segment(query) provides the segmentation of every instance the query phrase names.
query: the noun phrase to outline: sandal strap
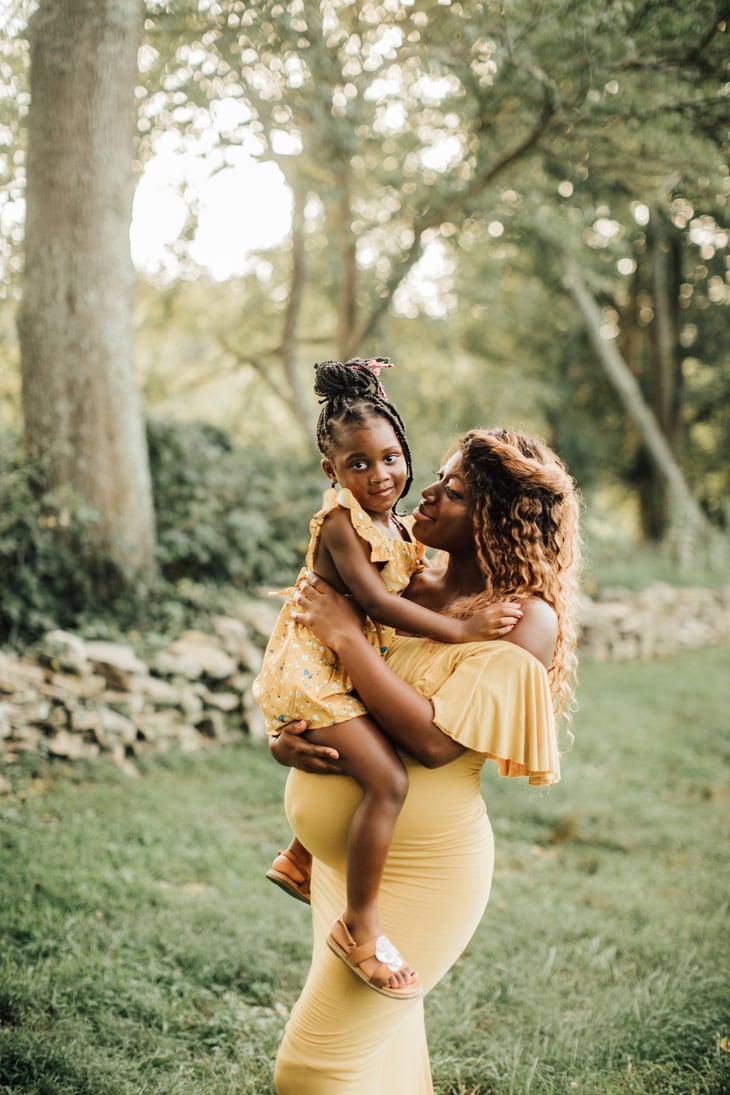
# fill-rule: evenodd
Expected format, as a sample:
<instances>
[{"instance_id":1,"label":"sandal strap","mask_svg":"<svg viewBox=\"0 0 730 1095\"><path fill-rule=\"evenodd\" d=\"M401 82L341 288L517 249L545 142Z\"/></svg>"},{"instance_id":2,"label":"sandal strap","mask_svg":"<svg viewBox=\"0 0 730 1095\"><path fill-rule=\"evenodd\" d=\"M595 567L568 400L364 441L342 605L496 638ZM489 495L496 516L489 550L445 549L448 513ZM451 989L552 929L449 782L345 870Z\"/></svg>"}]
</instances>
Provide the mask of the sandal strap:
<instances>
[{"instance_id":1,"label":"sandal strap","mask_svg":"<svg viewBox=\"0 0 730 1095\"><path fill-rule=\"evenodd\" d=\"M279 855L287 859L302 877L304 882L308 882L310 878L310 871L287 849L277 851Z\"/></svg>"},{"instance_id":2,"label":"sandal strap","mask_svg":"<svg viewBox=\"0 0 730 1095\"><path fill-rule=\"evenodd\" d=\"M400 963L395 970L384 962L379 960L377 954L377 945L379 937L375 937L365 943L359 945L355 944L348 952L348 959L353 964L359 966L365 961L369 959L376 959L379 963L375 973L368 978L372 980L376 977L382 977L386 982L392 974L402 968L405 964L400 956ZM386 971L385 976L380 973L381 969Z\"/></svg>"}]
</instances>

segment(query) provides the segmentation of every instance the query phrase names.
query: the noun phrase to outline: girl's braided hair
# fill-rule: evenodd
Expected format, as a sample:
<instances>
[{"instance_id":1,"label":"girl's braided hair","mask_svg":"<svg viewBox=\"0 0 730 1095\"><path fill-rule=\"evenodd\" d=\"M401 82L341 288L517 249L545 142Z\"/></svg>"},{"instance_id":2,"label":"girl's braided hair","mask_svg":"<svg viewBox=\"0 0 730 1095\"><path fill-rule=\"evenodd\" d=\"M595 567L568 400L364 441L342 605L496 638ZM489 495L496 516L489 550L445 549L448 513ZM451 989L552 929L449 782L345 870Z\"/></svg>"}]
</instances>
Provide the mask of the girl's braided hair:
<instances>
[{"instance_id":1,"label":"girl's braided hair","mask_svg":"<svg viewBox=\"0 0 730 1095\"><path fill-rule=\"evenodd\" d=\"M541 440L507 429L475 429L464 435L459 443L465 477L469 488L477 554L486 586L477 601L457 606L457 614L467 614L492 601L533 596L541 598L555 610L558 630L556 648L549 674L556 712L569 718L574 704L576 665L576 620L578 587L580 575L579 494L575 483L560 458Z\"/></svg>"},{"instance_id":2,"label":"girl's braided hair","mask_svg":"<svg viewBox=\"0 0 730 1095\"><path fill-rule=\"evenodd\" d=\"M319 451L329 459L339 440L339 431L342 426L362 425L373 416L383 417L390 423L403 451L407 469L405 485L401 497L407 494L413 479L412 460L404 423L395 406L388 400L378 377L380 369L392 366L388 358L379 357L374 359L352 358L344 363L328 360L315 364L315 392L322 406L317 423L316 435Z\"/></svg>"}]
</instances>

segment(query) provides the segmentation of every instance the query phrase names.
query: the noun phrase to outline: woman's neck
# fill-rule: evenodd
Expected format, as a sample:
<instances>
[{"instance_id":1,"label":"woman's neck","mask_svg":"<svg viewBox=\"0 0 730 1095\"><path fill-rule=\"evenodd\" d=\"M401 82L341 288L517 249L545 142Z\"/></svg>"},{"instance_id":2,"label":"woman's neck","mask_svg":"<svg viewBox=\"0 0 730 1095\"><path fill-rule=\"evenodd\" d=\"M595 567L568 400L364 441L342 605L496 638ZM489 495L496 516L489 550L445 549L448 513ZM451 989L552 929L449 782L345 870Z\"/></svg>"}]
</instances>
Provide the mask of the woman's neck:
<instances>
[{"instance_id":1,"label":"woman's neck","mask_svg":"<svg viewBox=\"0 0 730 1095\"><path fill-rule=\"evenodd\" d=\"M472 553L461 556L449 555L448 560L441 577L441 585L444 592L444 604L448 603L462 597L472 596L482 592L486 586L476 556Z\"/></svg>"},{"instance_id":2,"label":"woman's neck","mask_svg":"<svg viewBox=\"0 0 730 1095\"><path fill-rule=\"evenodd\" d=\"M449 605L461 598L475 595L483 591L485 586L484 579L475 557L472 555L463 557L449 556L446 565L442 567L429 567L414 576L404 596L432 610L441 611Z\"/></svg>"}]
</instances>

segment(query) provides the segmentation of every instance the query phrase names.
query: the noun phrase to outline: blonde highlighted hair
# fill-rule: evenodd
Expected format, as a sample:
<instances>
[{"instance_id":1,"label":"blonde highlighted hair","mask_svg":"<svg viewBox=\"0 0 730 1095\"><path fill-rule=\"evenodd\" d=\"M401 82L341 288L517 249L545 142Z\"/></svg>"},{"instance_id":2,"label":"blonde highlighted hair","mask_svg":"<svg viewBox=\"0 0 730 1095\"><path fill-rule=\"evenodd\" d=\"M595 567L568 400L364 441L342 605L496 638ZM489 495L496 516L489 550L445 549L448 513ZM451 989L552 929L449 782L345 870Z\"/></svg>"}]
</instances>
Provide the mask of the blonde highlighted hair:
<instances>
[{"instance_id":1,"label":"blonde highlighted hair","mask_svg":"<svg viewBox=\"0 0 730 1095\"><path fill-rule=\"evenodd\" d=\"M579 527L580 498L576 485L560 458L541 440L510 429L473 429L462 437L458 445L471 502L477 553L485 583L484 593L453 606L455 614L468 615L484 605L499 600L539 597L552 607L557 617L557 641L549 676L556 714L569 724L574 707L577 663L576 650L577 635L576 616L581 557Z\"/></svg>"}]
</instances>

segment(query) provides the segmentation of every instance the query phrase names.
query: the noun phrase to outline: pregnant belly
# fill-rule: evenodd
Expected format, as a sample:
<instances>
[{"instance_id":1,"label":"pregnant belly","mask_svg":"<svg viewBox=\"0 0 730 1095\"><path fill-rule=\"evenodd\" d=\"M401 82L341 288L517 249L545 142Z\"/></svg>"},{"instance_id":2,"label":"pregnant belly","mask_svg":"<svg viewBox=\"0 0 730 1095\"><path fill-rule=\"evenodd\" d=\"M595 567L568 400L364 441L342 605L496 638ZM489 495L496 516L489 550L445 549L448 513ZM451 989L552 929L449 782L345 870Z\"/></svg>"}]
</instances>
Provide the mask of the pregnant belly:
<instances>
[{"instance_id":1,"label":"pregnant belly","mask_svg":"<svg viewBox=\"0 0 730 1095\"><path fill-rule=\"evenodd\" d=\"M480 920L488 899L493 866L492 834L479 788L480 757L465 753L447 766L430 771L415 763L408 766L409 791L397 823L379 891L379 906L382 926L418 970L426 990L431 989L462 953ZM290 825L316 858L312 889L315 944L321 947L334 917L340 915L345 905L346 840L352 816L362 796L359 787L348 777L313 776L293 770L288 778L285 799Z\"/></svg>"},{"instance_id":2,"label":"pregnant belly","mask_svg":"<svg viewBox=\"0 0 730 1095\"><path fill-rule=\"evenodd\" d=\"M483 845L488 824L485 805L480 795L478 758L467 752L449 764L432 771L406 759L409 781L408 793L396 825L391 848L391 859L425 854L430 857L453 856L456 846L460 852L473 852ZM287 816L294 831L315 857L337 870L345 870L347 836L353 814L361 798L361 791L355 782L347 777L313 775L292 769L287 782L285 800Z\"/></svg>"}]
</instances>

